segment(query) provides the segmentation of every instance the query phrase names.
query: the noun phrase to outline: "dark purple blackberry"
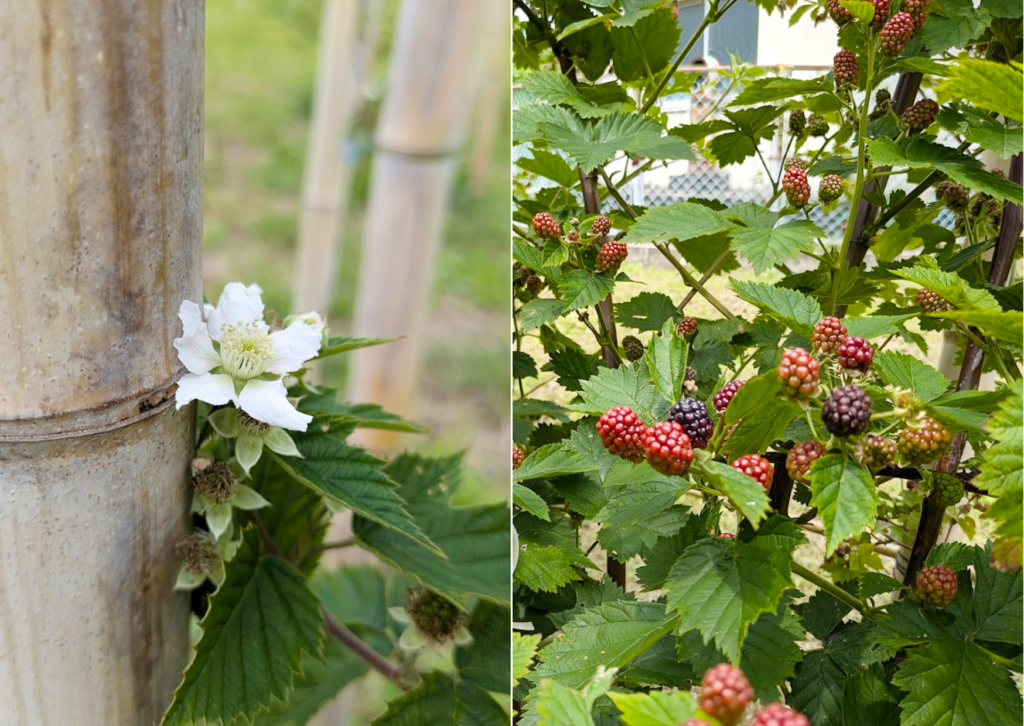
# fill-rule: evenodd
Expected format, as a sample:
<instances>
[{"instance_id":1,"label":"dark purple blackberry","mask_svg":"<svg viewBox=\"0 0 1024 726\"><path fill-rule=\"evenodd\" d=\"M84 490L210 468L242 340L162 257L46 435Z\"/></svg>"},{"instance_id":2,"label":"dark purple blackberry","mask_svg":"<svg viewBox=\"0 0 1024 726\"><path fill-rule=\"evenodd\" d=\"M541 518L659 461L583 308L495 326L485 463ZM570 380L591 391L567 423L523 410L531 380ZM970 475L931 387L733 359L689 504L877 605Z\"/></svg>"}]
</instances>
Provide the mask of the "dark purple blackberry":
<instances>
[{"instance_id":1,"label":"dark purple blackberry","mask_svg":"<svg viewBox=\"0 0 1024 726\"><path fill-rule=\"evenodd\" d=\"M863 389L855 385L835 387L823 405L821 415L826 429L835 436L843 437L861 434L867 429L870 423L871 411L871 399Z\"/></svg>"},{"instance_id":2,"label":"dark purple blackberry","mask_svg":"<svg viewBox=\"0 0 1024 726\"><path fill-rule=\"evenodd\" d=\"M705 404L697 398L683 398L670 409L667 420L679 423L690 438L691 443L694 448L705 448L709 442L713 432L713 425Z\"/></svg>"}]
</instances>

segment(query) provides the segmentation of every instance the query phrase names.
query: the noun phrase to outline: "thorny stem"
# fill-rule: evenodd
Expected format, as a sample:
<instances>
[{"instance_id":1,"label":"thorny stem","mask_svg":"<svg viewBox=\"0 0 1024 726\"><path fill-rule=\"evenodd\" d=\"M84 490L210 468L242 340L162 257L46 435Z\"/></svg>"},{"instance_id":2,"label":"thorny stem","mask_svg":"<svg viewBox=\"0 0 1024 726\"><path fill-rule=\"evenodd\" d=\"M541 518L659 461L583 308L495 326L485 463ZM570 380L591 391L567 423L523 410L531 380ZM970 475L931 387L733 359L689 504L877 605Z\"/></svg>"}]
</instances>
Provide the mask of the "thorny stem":
<instances>
[{"instance_id":1,"label":"thorny stem","mask_svg":"<svg viewBox=\"0 0 1024 726\"><path fill-rule=\"evenodd\" d=\"M835 598L864 615L868 615L871 610L868 605L823 577L793 561L791 567L792 572L827 592Z\"/></svg>"}]
</instances>

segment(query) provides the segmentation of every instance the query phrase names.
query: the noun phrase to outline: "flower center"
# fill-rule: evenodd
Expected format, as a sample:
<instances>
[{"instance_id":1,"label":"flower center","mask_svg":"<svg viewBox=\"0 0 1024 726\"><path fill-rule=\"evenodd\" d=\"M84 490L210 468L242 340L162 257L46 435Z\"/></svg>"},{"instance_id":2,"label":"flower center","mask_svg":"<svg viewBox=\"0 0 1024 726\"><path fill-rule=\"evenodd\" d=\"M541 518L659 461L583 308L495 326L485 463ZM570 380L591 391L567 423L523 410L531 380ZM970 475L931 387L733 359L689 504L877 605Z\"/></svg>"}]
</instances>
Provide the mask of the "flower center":
<instances>
[{"instance_id":1,"label":"flower center","mask_svg":"<svg viewBox=\"0 0 1024 726\"><path fill-rule=\"evenodd\" d=\"M246 380L258 377L266 371L266 367L273 354L273 344L269 334L259 330L255 322L226 325L222 329L220 347L222 364L225 371L235 379Z\"/></svg>"},{"instance_id":2,"label":"flower center","mask_svg":"<svg viewBox=\"0 0 1024 726\"><path fill-rule=\"evenodd\" d=\"M247 414L243 411L239 411L239 422L241 425L248 433L259 434L271 428L268 424L258 421Z\"/></svg>"}]
</instances>

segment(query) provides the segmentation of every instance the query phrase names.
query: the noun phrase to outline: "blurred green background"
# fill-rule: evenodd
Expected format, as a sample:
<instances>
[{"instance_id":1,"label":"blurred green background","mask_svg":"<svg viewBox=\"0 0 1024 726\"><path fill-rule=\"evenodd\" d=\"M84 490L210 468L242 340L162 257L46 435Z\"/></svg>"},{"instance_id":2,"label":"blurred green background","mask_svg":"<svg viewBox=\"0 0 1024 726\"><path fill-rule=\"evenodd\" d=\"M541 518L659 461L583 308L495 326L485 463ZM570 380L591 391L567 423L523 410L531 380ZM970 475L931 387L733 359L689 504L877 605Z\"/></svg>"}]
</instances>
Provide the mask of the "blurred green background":
<instances>
[{"instance_id":1,"label":"blurred green background","mask_svg":"<svg viewBox=\"0 0 1024 726\"><path fill-rule=\"evenodd\" d=\"M322 6L320 0L208 0L206 34L206 109L204 217L204 290L214 301L227 281L255 282L263 288L266 306L282 314L289 313L301 188L316 69L318 34ZM510 464L508 305L509 293L509 167L510 117L508 91L499 93L498 125L485 184L472 191L467 174L468 143L455 187L433 286L414 419L430 426L430 435L408 437L406 446L431 453L466 452L468 465L459 497L465 503L507 499ZM333 304L325 314L333 335L348 334L357 288L360 244L372 162L372 137L385 87L390 44L400 0L369 0L380 3L379 39L371 67L368 93L356 115L346 149L354 166ZM326 371L324 383L345 390L346 363L343 358Z\"/></svg>"}]
</instances>

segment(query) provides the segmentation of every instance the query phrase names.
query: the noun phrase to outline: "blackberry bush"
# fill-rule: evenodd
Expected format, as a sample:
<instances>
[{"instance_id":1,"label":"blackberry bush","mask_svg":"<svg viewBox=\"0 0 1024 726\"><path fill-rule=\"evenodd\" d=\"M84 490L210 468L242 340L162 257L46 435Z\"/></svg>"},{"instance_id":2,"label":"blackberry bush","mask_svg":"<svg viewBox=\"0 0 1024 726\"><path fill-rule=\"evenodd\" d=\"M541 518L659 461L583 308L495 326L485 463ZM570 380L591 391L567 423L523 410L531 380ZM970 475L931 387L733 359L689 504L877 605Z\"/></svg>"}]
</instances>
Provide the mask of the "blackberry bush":
<instances>
[{"instance_id":1,"label":"blackberry bush","mask_svg":"<svg viewBox=\"0 0 1024 726\"><path fill-rule=\"evenodd\" d=\"M944 425L932 418L926 417L916 424L908 426L900 431L897 442L897 450L901 458L910 466L915 466L926 464L939 458L948 451L952 440L952 435Z\"/></svg>"},{"instance_id":2,"label":"blackberry bush","mask_svg":"<svg viewBox=\"0 0 1024 726\"><path fill-rule=\"evenodd\" d=\"M812 136L823 137L828 135L829 129L829 125L823 115L813 114L807 118L807 131Z\"/></svg>"},{"instance_id":3,"label":"blackberry bush","mask_svg":"<svg viewBox=\"0 0 1024 726\"><path fill-rule=\"evenodd\" d=\"M932 486L931 496L937 505L941 507L951 507L960 502L964 495L965 490L963 483L958 477L945 473L939 473L935 475Z\"/></svg>"},{"instance_id":4,"label":"blackberry bush","mask_svg":"<svg viewBox=\"0 0 1024 726\"><path fill-rule=\"evenodd\" d=\"M608 217L601 215L599 215L592 221L590 229L590 234L599 238L601 238L608 234L611 228L611 223Z\"/></svg>"},{"instance_id":5,"label":"blackberry bush","mask_svg":"<svg viewBox=\"0 0 1024 726\"><path fill-rule=\"evenodd\" d=\"M644 357L645 348L641 341L635 336L626 336L622 341L622 347L626 357L630 361L637 361Z\"/></svg>"},{"instance_id":6,"label":"blackberry bush","mask_svg":"<svg viewBox=\"0 0 1024 726\"><path fill-rule=\"evenodd\" d=\"M895 458L897 452L896 443L882 436L869 434L858 443L854 453L855 460L865 467L872 471L878 471L891 464Z\"/></svg>"},{"instance_id":7,"label":"blackberry bush","mask_svg":"<svg viewBox=\"0 0 1024 726\"><path fill-rule=\"evenodd\" d=\"M901 117L901 121L907 129L909 133L918 133L928 128L934 121L939 111L939 106L933 99L923 99L906 110Z\"/></svg>"},{"instance_id":8,"label":"blackberry bush","mask_svg":"<svg viewBox=\"0 0 1024 726\"><path fill-rule=\"evenodd\" d=\"M841 198L844 190L845 184L843 180L840 176L833 174L828 174L823 177L819 186L819 198L822 203L829 204Z\"/></svg>"},{"instance_id":9,"label":"blackberry bush","mask_svg":"<svg viewBox=\"0 0 1024 726\"><path fill-rule=\"evenodd\" d=\"M898 57L913 35L916 29L916 25L912 16L906 12L899 12L886 22L879 35L879 44L882 55L892 57Z\"/></svg>"},{"instance_id":10,"label":"blackberry bush","mask_svg":"<svg viewBox=\"0 0 1024 726\"><path fill-rule=\"evenodd\" d=\"M689 337L695 334L698 327L698 323L696 319L691 317L684 317L679 323L677 327L677 334L682 337Z\"/></svg>"}]
</instances>

